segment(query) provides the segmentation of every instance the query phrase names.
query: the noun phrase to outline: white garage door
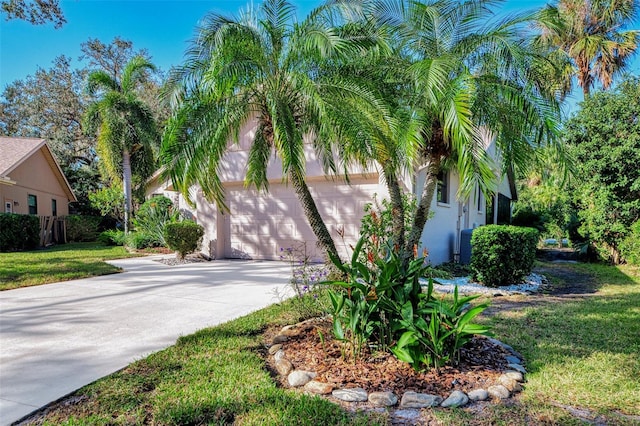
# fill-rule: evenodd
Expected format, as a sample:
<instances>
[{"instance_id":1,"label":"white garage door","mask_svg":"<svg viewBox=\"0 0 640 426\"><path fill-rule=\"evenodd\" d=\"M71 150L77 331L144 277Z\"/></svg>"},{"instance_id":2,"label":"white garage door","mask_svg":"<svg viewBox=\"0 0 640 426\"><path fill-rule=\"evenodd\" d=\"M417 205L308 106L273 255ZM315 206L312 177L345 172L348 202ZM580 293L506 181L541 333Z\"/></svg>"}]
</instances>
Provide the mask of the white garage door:
<instances>
[{"instance_id":1,"label":"white garage door","mask_svg":"<svg viewBox=\"0 0 640 426\"><path fill-rule=\"evenodd\" d=\"M298 248L306 247L307 255L314 260L322 260L322 252L316 246L316 239L308 223L298 199L292 189L282 184L271 184L268 195L240 187L227 187L226 199L232 214L224 215L224 255L228 258L265 259L277 260L282 253L280 248L294 247ZM348 185L324 180L310 183L310 189L319 210L339 250L344 254L348 253L348 244L354 244L358 236L360 221L364 211L364 206L373 199L373 195L385 189L379 185L377 177L353 181ZM344 229L345 243L338 234L338 229Z\"/></svg>"}]
</instances>

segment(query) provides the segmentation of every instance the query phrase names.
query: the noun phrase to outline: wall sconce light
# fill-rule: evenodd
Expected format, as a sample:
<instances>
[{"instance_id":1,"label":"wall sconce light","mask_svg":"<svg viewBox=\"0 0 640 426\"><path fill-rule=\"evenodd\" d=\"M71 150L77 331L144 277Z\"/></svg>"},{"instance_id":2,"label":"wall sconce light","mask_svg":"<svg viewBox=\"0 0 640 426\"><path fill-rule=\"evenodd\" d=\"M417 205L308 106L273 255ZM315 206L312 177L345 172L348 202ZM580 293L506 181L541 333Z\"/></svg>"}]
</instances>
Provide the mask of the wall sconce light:
<instances>
[{"instance_id":1,"label":"wall sconce light","mask_svg":"<svg viewBox=\"0 0 640 426\"><path fill-rule=\"evenodd\" d=\"M13 202L14 206L19 206L19 202L17 201L15 201Z\"/></svg>"}]
</instances>

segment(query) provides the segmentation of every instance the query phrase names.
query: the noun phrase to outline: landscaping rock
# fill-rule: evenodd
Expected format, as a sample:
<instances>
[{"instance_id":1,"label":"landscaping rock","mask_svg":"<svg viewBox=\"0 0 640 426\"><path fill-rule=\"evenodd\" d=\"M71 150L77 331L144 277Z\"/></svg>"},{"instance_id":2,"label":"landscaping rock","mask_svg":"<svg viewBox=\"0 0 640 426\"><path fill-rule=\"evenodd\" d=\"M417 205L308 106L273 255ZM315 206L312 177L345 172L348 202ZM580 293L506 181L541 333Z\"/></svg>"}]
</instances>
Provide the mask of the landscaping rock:
<instances>
[{"instance_id":1,"label":"landscaping rock","mask_svg":"<svg viewBox=\"0 0 640 426\"><path fill-rule=\"evenodd\" d=\"M513 370L521 372L522 374L526 374L526 369L520 364L515 364L511 363L507 366Z\"/></svg>"},{"instance_id":2,"label":"landscaping rock","mask_svg":"<svg viewBox=\"0 0 640 426\"><path fill-rule=\"evenodd\" d=\"M276 362L281 359L285 358L285 352L281 349L277 351L276 351L274 355L274 359Z\"/></svg>"},{"instance_id":3,"label":"landscaping rock","mask_svg":"<svg viewBox=\"0 0 640 426\"><path fill-rule=\"evenodd\" d=\"M523 373L522 373L518 371L505 371L503 375L512 379L518 382L524 382L524 378Z\"/></svg>"},{"instance_id":4,"label":"landscaping rock","mask_svg":"<svg viewBox=\"0 0 640 426\"><path fill-rule=\"evenodd\" d=\"M477 389L473 390L468 393L468 398L472 401L482 401L487 400L489 396L488 392L484 389Z\"/></svg>"},{"instance_id":5,"label":"landscaping rock","mask_svg":"<svg viewBox=\"0 0 640 426\"><path fill-rule=\"evenodd\" d=\"M324 395L331 393L333 389L333 385L326 383L313 380L304 385L304 390L310 393Z\"/></svg>"},{"instance_id":6,"label":"landscaping rock","mask_svg":"<svg viewBox=\"0 0 640 426\"><path fill-rule=\"evenodd\" d=\"M522 388L519 382L503 374L498 379L499 384L503 386L509 390L511 392L518 392L522 390Z\"/></svg>"},{"instance_id":7,"label":"landscaping rock","mask_svg":"<svg viewBox=\"0 0 640 426\"><path fill-rule=\"evenodd\" d=\"M350 388L348 389L340 389L332 391L332 396L343 401L352 402L364 402L368 400L368 394L364 389L360 388Z\"/></svg>"},{"instance_id":8,"label":"landscaping rock","mask_svg":"<svg viewBox=\"0 0 640 426\"><path fill-rule=\"evenodd\" d=\"M303 328L298 325L290 325L282 328L279 334L280 335L288 337L293 337L297 336L301 334L303 330L301 329Z\"/></svg>"},{"instance_id":9,"label":"landscaping rock","mask_svg":"<svg viewBox=\"0 0 640 426\"><path fill-rule=\"evenodd\" d=\"M392 424L418 424L419 418L420 420L421 415L420 411L415 409L399 409L392 412Z\"/></svg>"},{"instance_id":10,"label":"landscaping rock","mask_svg":"<svg viewBox=\"0 0 640 426\"><path fill-rule=\"evenodd\" d=\"M506 399L510 397L510 392L505 386L501 385L496 385L494 386L490 386L487 390L488 394L492 396L499 399Z\"/></svg>"},{"instance_id":11,"label":"landscaping rock","mask_svg":"<svg viewBox=\"0 0 640 426\"><path fill-rule=\"evenodd\" d=\"M293 369L293 366L291 362L285 358L282 358L275 361L275 365L276 369L280 375L285 376L289 374Z\"/></svg>"},{"instance_id":12,"label":"landscaping rock","mask_svg":"<svg viewBox=\"0 0 640 426\"><path fill-rule=\"evenodd\" d=\"M438 406L443 400L440 396L427 394L418 393L410 391L404 393L400 405L401 408L424 408Z\"/></svg>"},{"instance_id":13,"label":"landscaping rock","mask_svg":"<svg viewBox=\"0 0 640 426\"><path fill-rule=\"evenodd\" d=\"M316 373L307 371L299 370L295 370L288 375L287 379L290 386L294 387L298 387L303 386L316 377Z\"/></svg>"},{"instance_id":14,"label":"landscaping rock","mask_svg":"<svg viewBox=\"0 0 640 426\"><path fill-rule=\"evenodd\" d=\"M445 401L441 403L441 407L447 408L448 407L460 407L465 405L469 402L469 398L465 393L459 390L454 390Z\"/></svg>"},{"instance_id":15,"label":"landscaping rock","mask_svg":"<svg viewBox=\"0 0 640 426\"><path fill-rule=\"evenodd\" d=\"M394 393L390 392L374 392L368 395L368 400L372 405L380 407L393 406L398 403L398 398Z\"/></svg>"},{"instance_id":16,"label":"landscaping rock","mask_svg":"<svg viewBox=\"0 0 640 426\"><path fill-rule=\"evenodd\" d=\"M509 364L522 364L522 363L521 359L515 356L506 356L505 359Z\"/></svg>"},{"instance_id":17,"label":"landscaping rock","mask_svg":"<svg viewBox=\"0 0 640 426\"><path fill-rule=\"evenodd\" d=\"M283 345L281 344L276 344L269 347L268 352L271 355L273 355L281 349Z\"/></svg>"},{"instance_id":18,"label":"landscaping rock","mask_svg":"<svg viewBox=\"0 0 640 426\"><path fill-rule=\"evenodd\" d=\"M272 342L275 346L275 344L280 344L285 342L288 341L288 337L284 335L280 334L279 334L274 337Z\"/></svg>"}]
</instances>

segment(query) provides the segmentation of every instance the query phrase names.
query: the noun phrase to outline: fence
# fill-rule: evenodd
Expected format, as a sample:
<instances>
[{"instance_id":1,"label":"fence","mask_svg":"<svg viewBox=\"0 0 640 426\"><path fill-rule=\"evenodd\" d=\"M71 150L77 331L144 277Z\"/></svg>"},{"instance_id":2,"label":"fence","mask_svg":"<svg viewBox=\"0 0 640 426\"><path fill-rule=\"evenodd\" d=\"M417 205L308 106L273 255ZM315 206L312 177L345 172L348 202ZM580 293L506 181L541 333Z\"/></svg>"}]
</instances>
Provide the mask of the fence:
<instances>
[{"instance_id":1,"label":"fence","mask_svg":"<svg viewBox=\"0 0 640 426\"><path fill-rule=\"evenodd\" d=\"M66 222L65 217L49 216L40 216L40 246L45 247L54 243L61 244L67 242L66 233Z\"/></svg>"}]
</instances>

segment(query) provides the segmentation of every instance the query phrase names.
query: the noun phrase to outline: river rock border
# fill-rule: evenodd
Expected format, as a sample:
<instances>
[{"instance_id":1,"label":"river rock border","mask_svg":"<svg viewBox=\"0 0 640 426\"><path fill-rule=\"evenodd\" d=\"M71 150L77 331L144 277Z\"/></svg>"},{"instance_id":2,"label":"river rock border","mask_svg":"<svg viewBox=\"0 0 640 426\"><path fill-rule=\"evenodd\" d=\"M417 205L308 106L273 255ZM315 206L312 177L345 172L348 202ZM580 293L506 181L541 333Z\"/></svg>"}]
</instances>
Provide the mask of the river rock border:
<instances>
[{"instance_id":1,"label":"river rock border","mask_svg":"<svg viewBox=\"0 0 640 426\"><path fill-rule=\"evenodd\" d=\"M491 386L471 390L466 393L459 390L453 390L445 399L441 396L407 391L400 396L390 392L368 392L361 388L343 388L337 389L331 384L314 380L317 375L314 371L297 370L291 362L286 358L283 348L289 338L298 336L305 331L310 324L322 320L315 318L295 324L283 327L267 346L269 355L273 358L273 364L278 373L290 387L302 389L306 392L318 395L331 396L340 401L356 403L363 403L367 402L374 407L387 407L391 408L397 406L400 410L436 407L450 408L461 407L474 402L487 400L491 398L496 401L504 400L523 390L522 385L525 380L526 369L523 365L523 357L510 346L492 338L487 338L490 342L505 349L512 355L505 356L508 366Z\"/></svg>"}]
</instances>

